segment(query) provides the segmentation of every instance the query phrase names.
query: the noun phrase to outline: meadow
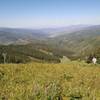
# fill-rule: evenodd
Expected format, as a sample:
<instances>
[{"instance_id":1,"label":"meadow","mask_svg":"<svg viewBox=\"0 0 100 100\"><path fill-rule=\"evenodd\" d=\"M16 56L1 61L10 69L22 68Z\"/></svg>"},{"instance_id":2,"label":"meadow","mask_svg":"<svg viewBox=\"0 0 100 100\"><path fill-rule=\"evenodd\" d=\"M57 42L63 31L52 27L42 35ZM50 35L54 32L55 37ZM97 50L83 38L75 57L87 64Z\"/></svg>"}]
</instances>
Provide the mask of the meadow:
<instances>
[{"instance_id":1,"label":"meadow","mask_svg":"<svg viewBox=\"0 0 100 100\"><path fill-rule=\"evenodd\" d=\"M98 64L95 65L91 64L87 64L83 62L73 61L68 61L68 62L56 64L44 63L38 63L34 62L26 64L0 64L0 100L100 100L100 65Z\"/></svg>"}]
</instances>

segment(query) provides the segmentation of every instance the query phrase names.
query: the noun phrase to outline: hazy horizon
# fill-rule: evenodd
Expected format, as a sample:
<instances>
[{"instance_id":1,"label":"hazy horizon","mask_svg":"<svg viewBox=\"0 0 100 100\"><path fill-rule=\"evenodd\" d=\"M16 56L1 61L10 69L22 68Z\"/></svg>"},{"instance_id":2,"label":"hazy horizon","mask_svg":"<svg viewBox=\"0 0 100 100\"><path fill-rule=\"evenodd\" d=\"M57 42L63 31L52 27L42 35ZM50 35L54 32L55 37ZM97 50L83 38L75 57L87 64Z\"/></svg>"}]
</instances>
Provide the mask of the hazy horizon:
<instances>
[{"instance_id":1,"label":"hazy horizon","mask_svg":"<svg viewBox=\"0 0 100 100\"><path fill-rule=\"evenodd\" d=\"M100 23L100 12L99 14L100 6L100 1L98 0L62 0L7 0L0 0L0 27L5 27L22 28L47 28L67 26L76 25L99 25Z\"/></svg>"}]
</instances>

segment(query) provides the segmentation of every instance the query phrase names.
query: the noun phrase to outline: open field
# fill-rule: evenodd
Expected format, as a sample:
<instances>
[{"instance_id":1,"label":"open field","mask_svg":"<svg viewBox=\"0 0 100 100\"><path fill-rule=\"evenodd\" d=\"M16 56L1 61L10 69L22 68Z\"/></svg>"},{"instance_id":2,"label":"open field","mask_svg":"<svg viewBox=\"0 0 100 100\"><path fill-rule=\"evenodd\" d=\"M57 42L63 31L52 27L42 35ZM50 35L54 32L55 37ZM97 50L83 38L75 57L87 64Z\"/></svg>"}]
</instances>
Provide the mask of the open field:
<instances>
[{"instance_id":1,"label":"open field","mask_svg":"<svg viewBox=\"0 0 100 100\"><path fill-rule=\"evenodd\" d=\"M74 62L68 61L67 63L55 64L47 64L37 63L21 64L4 64L6 65L1 64L0 67L0 100L100 100L100 65L87 64L83 62Z\"/></svg>"}]
</instances>

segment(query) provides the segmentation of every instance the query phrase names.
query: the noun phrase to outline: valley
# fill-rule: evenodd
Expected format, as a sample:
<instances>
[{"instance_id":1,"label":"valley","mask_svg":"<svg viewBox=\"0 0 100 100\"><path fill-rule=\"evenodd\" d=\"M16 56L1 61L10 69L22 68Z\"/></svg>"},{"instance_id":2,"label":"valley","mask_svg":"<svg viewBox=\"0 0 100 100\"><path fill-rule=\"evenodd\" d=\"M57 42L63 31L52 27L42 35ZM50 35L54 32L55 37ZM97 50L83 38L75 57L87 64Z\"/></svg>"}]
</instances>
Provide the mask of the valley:
<instances>
[{"instance_id":1,"label":"valley","mask_svg":"<svg viewBox=\"0 0 100 100\"><path fill-rule=\"evenodd\" d=\"M29 58L32 57L40 60L44 62L54 62L58 63L62 61L59 60L64 56L68 57L71 60L79 60L77 59L83 60L87 60L84 58L91 56L89 55L95 56L98 58L98 62L100 62L100 25L89 26L83 25L78 25L74 26L65 27L57 28L39 29L22 29L0 28L0 60L1 58L0 63L3 63L3 60L2 53L7 53L7 63L21 63L30 62L33 60ZM52 35L56 35L54 36L52 38Z\"/></svg>"}]
</instances>

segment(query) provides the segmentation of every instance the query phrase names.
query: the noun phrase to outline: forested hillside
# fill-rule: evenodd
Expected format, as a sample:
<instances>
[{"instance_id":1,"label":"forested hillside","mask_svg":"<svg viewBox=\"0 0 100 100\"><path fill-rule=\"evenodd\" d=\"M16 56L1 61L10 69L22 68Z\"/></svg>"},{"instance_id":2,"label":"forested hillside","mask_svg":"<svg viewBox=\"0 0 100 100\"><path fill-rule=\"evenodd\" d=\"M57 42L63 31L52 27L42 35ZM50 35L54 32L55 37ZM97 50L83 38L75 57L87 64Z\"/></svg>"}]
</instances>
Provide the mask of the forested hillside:
<instances>
[{"instance_id":1,"label":"forested hillside","mask_svg":"<svg viewBox=\"0 0 100 100\"><path fill-rule=\"evenodd\" d=\"M3 63L4 62L4 58L3 54L6 54L6 63L25 63L33 61L46 62L60 62L60 58L59 60L60 57L55 54L52 54L54 53L41 49L43 48L38 48L36 44L36 46L34 45L9 45L7 46L0 46L0 63Z\"/></svg>"},{"instance_id":2,"label":"forested hillside","mask_svg":"<svg viewBox=\"0 0 100 100\"><path fill-rule=\"evenodd\" d=\"M1 43L0 50L0 63L3 63L4 58L3 58L2 54L5 53L7 54L6 61L6 62L11 63L22 63L29 62L33 60L39 60L49 62L60 62L60 59L64 56L68 57L71 60L75 60L79 59L82 60L86 60L86 57L92 56L96 56L98 58L98 62L100 62L99 57L100 59L100 52L99 54L100 44L100 25L88 26L79 26L75 25L77 26L72 26L52 29L40 29L36 30L26 29L20 29L4 28L0 28L0 45ZM55 36L52 37L53 33Z\"/></svg>"},{"instance_id":3,"label":"forested hillside","mask_svg":"<svg viewBox=\"0 0 100 100\"><path fill-rule=\"evenodd\" d=\"M73 56L71 57L76 59L79 58L85 59L83 58L91 54L93 55L94 52L94 55L98 55L100 57L98 53L97 54L99 47L100 49L100 26L98 25L96 26L94 26L88 27L82 30L75 32L73 32L69 34L65 34L55 37L50 40L51 42L49 43L54 44L55 44L62 48L66 49L64 50L69 50L74 52Z\"/></svg>"}]
</instances>

